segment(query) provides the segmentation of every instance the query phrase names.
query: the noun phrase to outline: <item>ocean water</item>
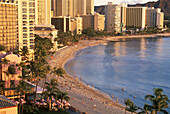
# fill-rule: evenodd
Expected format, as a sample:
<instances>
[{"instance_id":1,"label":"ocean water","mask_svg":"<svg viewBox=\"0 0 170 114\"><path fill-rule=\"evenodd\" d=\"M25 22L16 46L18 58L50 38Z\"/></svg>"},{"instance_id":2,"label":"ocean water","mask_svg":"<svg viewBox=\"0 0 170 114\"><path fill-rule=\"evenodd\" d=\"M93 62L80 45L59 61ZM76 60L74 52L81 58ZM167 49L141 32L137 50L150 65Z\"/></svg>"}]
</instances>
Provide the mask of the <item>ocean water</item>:
<instances>
[{"instance_id":1,"label":"ocean water","mask_svg":"<svg viewBox=\"0 0 170 114\"><path fill-rule=\"evenodd\" d=\"M110 96L114 95L115 99L113 100L119 99L119 103L122 104L125 98L129 98L134 101L137 106L143 107L144 103L149 103L143 99L148 94L153 94L153 88L162 88L165 95L166 93L170 99L170 38L158 38L152 39L150 38L146 39L143 38L139 39L128 39L124 42L110 42L106 45L92 46L79 51L76 55L74 59L70 60L65 66L66 70L74 76L75 72L77 77L81 77L83 81L87 84L92 85L97 89L101 91ZM123 93L122 88L125 88ZM170 112L170 107L167 111ZM134 96L136 97L134 100Z\"/></svg>"}]
</instances>

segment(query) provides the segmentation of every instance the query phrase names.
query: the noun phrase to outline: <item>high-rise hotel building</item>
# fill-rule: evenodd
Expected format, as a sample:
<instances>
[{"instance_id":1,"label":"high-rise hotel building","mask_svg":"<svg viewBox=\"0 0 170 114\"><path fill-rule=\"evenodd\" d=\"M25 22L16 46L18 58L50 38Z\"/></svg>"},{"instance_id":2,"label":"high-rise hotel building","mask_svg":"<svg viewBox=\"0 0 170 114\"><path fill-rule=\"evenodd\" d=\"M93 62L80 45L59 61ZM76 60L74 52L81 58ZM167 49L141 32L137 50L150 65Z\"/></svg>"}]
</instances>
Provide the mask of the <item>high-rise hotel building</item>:
<instances>
[{"instance_id":1,"label":"high-rise hotel building","mask_svg":"<svg viewBox=\"0 0 170 114\"><path fill-rule=\"evenodd\" d=\"M89 14L94 14L94 0L86 0L86 13Z\"/></svg>"},{"instance_id":2,"label":"high-rise hotel building","mask_svg":"<svg viewBox=\"0 0 170 114\"><path fill-rule=\"evenodd\" d=\"M116 4L114 4L111 2L109 2L108 5L105 6L105 30L109 32L114 32L112 31L120 32L121 30L121 6Z\"/></svg>"},{"instance_id":3,"label":"high-rise hotel building","mask_svg":"<svg viewBox=\"0 0 170 114\"><path fill-rule=\"evenodd\" d=\"M149 7L151 8L147 8L146 13L146 26L149 27L156 27L157 26L159 28L163 28L164 13L160 11L162 10L160 8L154 9L154 7Z\"/></svg>"},{"instance_id":4,"label":"high-rise hotel building","mask_svg":"<svg viewBox=\"0 0 170 114\"><path fill-rule=\"evenodd\" d=\"M47 25L51 25L51 0L16 0L18 5L18 39L18 43L19 49L23 48L23 46L27 46L31 53L34 46L34 29L35 25L40 25L44 24Z\"/></svg>"},{"instance_id":5,"label":"high-rise hotel building","mask_svg":"<svg viewBox=\"0 0 170 114\"><path fill-rule=\"evenodd\" d=\"M131 26L139 28L145 28L146 26L149 27L155 27L157 26L159 28L163 28L164 13L160 11L162 10L158 8L156 9L155 9L152 7L127 7L126 10L126 26Z\"/></svg>"},{"instance_id":6,"label":"high-rise hotel building","mask_svg":"<svg viewBox=\"0 0 170 114\"><path fill-rule=\"evenodd\" d=\"M76 17L78 13L80 15L90 14L94 14L94 0L51 0L51 10L53 11L53 15L54 17L57 16L70 16L72 18Z\"/></svg>"},{"instance_id":7,"label":"high-rise hotel building","mask_svg":"<svg viewBox=\"0 0 170 114\"><path fill-rule=\"evenodd\" d=\"M36 7L35 14L36 12L35 17L36 17L35 24L38 25L46 24L47 25L51 25L51 0L37 0L37 2L35 2Z\"/></svg>"},{"instance_id":8,"label":"high-rise hotel building","mask_svg":"<svg viewBox=\"0 0 170 114\"><path fill-rule=\"evenodd\" d=\"M23 48L23 46L27 46L29 50L32 50L34 45L34 33L35 19L36 5L36 1L34 0L17 0L18 2L18 27L19 31L18 38L18 43L19 49Z\"/></svg>"},{"instance_id":9,"label":"high-rise hotel building","mask_svg":"<svg viewBox=\"0 0 170 114\"><path fill-rule=\"evenodd\" d=\"M14 0L0 0L0 45L4 45L5 46L7 50L13 50L17 48L17 31L18 33L17 28L17 5Z\"/></svg>"},{"instance_id":10,"label":"high-rise hotel building","mask_svg":"<svg viewBox=\"0 0 170 114\"><path fill-rule=\"evenodd\" d=\"M126 12L126 26L130 26L133 27L131 26L141 28L145 28L146 22L146 11L147 7L127 7Z\"/></svg>"}]
</instances>

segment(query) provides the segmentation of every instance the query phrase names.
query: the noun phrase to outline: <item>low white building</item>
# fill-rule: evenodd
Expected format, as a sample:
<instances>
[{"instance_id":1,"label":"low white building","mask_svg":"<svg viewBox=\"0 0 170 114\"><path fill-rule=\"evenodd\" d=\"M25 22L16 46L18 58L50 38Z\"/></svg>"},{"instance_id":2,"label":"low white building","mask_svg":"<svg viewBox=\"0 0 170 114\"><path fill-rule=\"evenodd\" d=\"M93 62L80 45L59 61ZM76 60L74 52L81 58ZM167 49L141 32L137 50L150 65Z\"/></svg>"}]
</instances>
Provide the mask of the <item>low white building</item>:
<instances>
[{"instance_id":1,"label":"low white building","mask_svg":"<svg viewBox=\"0 0 170 114\"><path fill-rule=\"evenodd\" d=\"M51 48L51 51L56 51L57 49L57 45L58 47L56 39L58 36L57 37L58 33L58 30L56 30L54 25L36 25L34 29L35 33L36 34L43 38L46 38L44 37L51 39L51 40L54 45L52 50Z\"/></svg>"}]
</instances>

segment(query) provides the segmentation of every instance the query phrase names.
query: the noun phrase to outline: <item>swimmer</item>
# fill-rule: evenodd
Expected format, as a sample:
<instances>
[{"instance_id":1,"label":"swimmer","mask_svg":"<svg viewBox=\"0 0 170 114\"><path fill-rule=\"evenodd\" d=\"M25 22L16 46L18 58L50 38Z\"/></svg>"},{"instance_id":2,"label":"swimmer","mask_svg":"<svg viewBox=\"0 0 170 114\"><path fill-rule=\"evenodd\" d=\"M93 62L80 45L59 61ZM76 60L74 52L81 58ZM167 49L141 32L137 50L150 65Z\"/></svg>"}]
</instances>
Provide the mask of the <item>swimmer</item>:
<instances>
[{"instance_id":1,"label":"swimmer","mask_svg":"<svg viewBox=\"0 0 170 114\"><path fill-rule=\"evenodd\" d=\"M123 93L124 92L124 88L122 88Z\"/></svg>"}]
</instances>

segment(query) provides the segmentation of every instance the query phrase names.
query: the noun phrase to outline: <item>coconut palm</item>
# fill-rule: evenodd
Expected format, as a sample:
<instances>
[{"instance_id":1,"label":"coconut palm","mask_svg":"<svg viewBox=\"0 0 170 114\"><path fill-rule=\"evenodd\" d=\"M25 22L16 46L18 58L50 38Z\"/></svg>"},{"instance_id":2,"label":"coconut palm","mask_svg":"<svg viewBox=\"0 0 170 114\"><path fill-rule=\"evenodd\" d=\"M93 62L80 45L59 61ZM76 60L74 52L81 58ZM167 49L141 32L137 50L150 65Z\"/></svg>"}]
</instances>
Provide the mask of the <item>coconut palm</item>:
<instances>
[{"instance_id":1,"label":"coconut palm","mask_svg":"<svg viewBox=\"0 0 170 114\"><path fill-rule=\"evenodd\" d=\"M21 100L21 96L24 95L24 97L27 92L32 92L31 88L27 86L26 82L25 82L22 80L18 82L20 83L18 84L16 89L15 90L18 94L19 97L20 95L19 102L19 114L22 114L24 112L22 111L21 110L22 104Z\"/></svg>"},{"instance_id":2,"label":"coconut palm","mask_svg":"<svg viewBox=\"0 0 170 114\"><path fill-rule=\"evenodd\" d=\"M146 104L148 108L152 109L151 110L151 113L156 114L159 112L161 112L167 114L169 113L165 110L164 109L168 108L170 100L169 100L167 95L163 94L163 90L160 88L156 88L154 89L154 93L155 94L151 95L150 94L145 96L145 100L147 100L151 102L153 104L151 105Z\"/></svg>"},{"instance_id":3,"label":"coconut palm","mask_svg":"<svg viewBox=\"0 0 170 114\"><path fill-rule=\"evenodd\" d=\"M0 95L4 95L5 87L5 81L2 81L1 79L0 84Z\"/></svg>"},{"instance_id":4,"label":"coconut palm","mask_svg":"<svg viewBox=\"0 0 170 114\"><path fill-rule=\"evenodd\" d=\"M0 45L0 51L6 51L6 49L4 45Z\"/></svg>"},{"instance_id":5,"label":"coconut palm","mask_svg":"<svg viewBox=\"0 0 170 114\"><path fill-rule=\"evenodd\" d=\"M55 74L56 76L57 74L57 80L58 82L58 78L61 77L65 77L62 75L66 73L65 72L62 68L58 68L57 70L57 67L54 67L50 74L53 74L53 79Z\"/></svg>"},{"instance_id":6,"label":"coconut palm","mask_svg":"<svg viewBox=\"0 0 170 114\"><path fill-rule=\"evenodd\" d=\"M47 81L46 84L46 90L44 96L45 94L44 98L49 99L49 110L51 110L51 104L53 96L55 98L57 95L59 91L59 89L57 87L58 84L56 79L51 79L49 83Z\"/></svg>"},{"instance_id":7,"label":"coconut palm","mask_svg":"<svg viewBox=\"0 0 170 114\"><path fill-rule=\"evenodd\" d=\"M44 81L43 90L41 96L41 101L44 93L44 91L47 79L47 75L51 70L50 65L47 65L46 69L46 73Z\"/></svg>"},{"instance_id":8,"label":"coconut palm","mask_svg":"<svg viewBox=\"0 0 170 114\"><path fill-rule=\"evenodd\" d=\"M126 104L125 114L126 114L126 110L127 110L129 105L130 106L134 103L129 99L125 99L124 102L125 106Z\"/></svg>"},{"instance_id":9,"label":"coconut palm","mask_svg":"<svg viewBox=\"0 0 170 114\"><path fill-rule=\"evenodd\" d=\"M10 80L11 81L11 77L14 77L14 75L16 74L16 68L13 65L10 65L6 71L3 71L6 75L8 77L8 80ZM10 83L9 83L10 84ZM10 85L9 86L10 86ZM12 86L12 85L11 86Z\"/></svg>"},{"instance_id":10,"label":"coconut palm","mask_svg":"<svg viewBox=\"0 0 170 114\"><path fill-rule=\"evenodd\" d=\"M64 92L60 91L57 96L58 97L56 98L61 100L62 107L63 109L63 100L69 101L70 99L70 97L69 97L67 92Z\"/></svg>"},{"instance_id":11,"label":"coconut palm","mask_svg":"<svg viewBox=\"0 0 170 114\"><path fill-rule=\"evenodd\" d=\"M26 114L37 114L38 110L37 106L33 106L30 104L25 104L23 107L23 113Z\"/></svg>"},{"instance_id":12,"label":"coconut palm","mask_svg":"<svg viewBox=\"0 0 170 114\"><path fill-rule=\"evenodd\" d=\"M140 111L141 110L138 114L149 114L152 109L152 107L149 107L151 106L145 103L144 107L142 108L139 107Z\"/></svg>"}]
</instances>

